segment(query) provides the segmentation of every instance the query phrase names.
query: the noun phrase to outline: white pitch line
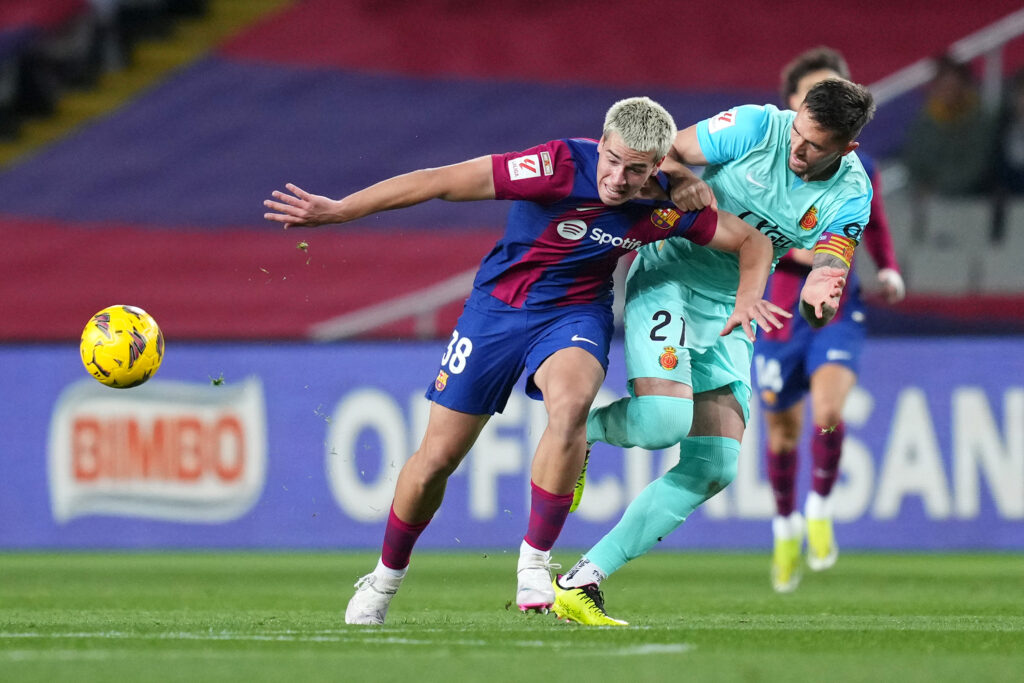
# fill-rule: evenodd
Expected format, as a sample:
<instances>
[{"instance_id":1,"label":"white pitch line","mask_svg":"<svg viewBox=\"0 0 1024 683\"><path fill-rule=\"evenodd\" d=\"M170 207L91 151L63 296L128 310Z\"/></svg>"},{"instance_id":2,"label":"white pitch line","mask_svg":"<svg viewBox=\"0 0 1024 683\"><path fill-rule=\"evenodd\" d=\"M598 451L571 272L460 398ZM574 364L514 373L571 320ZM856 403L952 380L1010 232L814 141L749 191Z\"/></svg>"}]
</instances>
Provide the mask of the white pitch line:
<instances>
[{"instance_id":1,"label":"white pitch line","mask_svg":"<svg viewBox=\"0 0 1024 683\"><path fill-rule=\"evenodd\" d=\"M688 652L694 649L693 645L686 643L662 644L652 644L654 643L614 649L606 652L605 654L623 656L664 654L679 654Z\"/></svg>"},{"instance_id":2,"label":"white pitch line","mask_svg":"<svg viewBox=\"0 0 1024 683\"><path fill-rule=\"evenodd\" d=\"M366 629L352 629L347 631L322 631L305 634L289 630L264 634L229 632L213 632L131 633L118 631L41 633L37 632L0 633L0 640L35 640L48 641L69 640L208 641L321 643L356 643L366 645L399 645L432 647L442 645L454 647L481 648L497 646L527 649L548 648L589 656L594 649L606 648L604 643L567 643L559 641L530 640L494 641L479 639L461 639L453 640L393 635L397 630L392 628L388 634ZM683 644L652 644L620 648L609 653L619 655L677 653L687 651L692 646ZM39 650L41 659L49 652L66 653L66 658L74 658L76 652L85 652L81 658L100 658L110 656L109 651ZM34 657L29 650L0 650L0 660L15 660ZM436 633L445 633L444 629L429 629Z\"/></svg>"}]
</instances>

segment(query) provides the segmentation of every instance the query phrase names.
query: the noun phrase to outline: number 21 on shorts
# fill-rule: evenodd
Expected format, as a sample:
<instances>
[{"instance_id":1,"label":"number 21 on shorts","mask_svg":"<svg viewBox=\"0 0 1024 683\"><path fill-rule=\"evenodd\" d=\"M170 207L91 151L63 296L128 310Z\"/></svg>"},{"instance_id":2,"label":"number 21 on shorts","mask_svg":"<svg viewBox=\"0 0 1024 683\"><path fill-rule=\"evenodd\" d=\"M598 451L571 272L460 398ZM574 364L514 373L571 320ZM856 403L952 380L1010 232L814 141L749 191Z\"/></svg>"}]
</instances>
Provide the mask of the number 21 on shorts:
<instances>
[{"instance_id":1,"label":"number 21 on shorts","mask_svg":"<svg viewBox=\"0 0 1024 683\"><path fill-rule=\"evenodd\" d=\"M454 330L446 351L441 360L441 366L446 367L451 374L459 374L464 371L468 358L472 352L473 346L471 339L467 337L460 337L458 330Z\"/></svg>"},{"instance_id":2,"label":"number 21 on shorts","mask_svg":"<svg viewBox=\"0 0 1024 683\"><path fill-rule=\"evenodd\" d=\"M652 317L653 326L651 327L649 336L652 341L663 342L669 339L666 333L670 331L674 331L673 320L673 316L668 310L658 310ZM684 346L686 339L686 326L685 319L679 315L680 330L678 344L680 346Z\"/></svg>"}]
</instances>

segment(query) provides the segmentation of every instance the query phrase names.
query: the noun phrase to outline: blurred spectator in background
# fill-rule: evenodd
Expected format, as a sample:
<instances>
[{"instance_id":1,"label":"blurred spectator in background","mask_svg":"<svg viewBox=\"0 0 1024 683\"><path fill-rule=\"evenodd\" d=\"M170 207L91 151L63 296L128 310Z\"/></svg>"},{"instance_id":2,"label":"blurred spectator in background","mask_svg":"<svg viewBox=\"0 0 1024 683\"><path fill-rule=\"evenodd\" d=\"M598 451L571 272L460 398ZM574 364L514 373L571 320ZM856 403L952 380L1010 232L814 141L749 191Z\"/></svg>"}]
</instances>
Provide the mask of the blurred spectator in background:
<instances>
[{"instance_id":1,"label":"blurred spectator in background","mask_svg":"<svg viewBox=\"0 0 1024 683\"><path fill-rule=\"evenodd\" d=\"M937 72L930 84L924 105L909 129L903 156L915 194L966 195L977 194L989 189L993 171L993 150L995 139L995 118L982 107L978 86L969 65L945 55L937 59Z\"/></svg>"},{"instance_id":2,"label":"blurred spectator in background","mask_svg":"<svg viewBox=\"0 0 1024 683\"><path fill-rule=\"evenodd\" d=\"M164 39L172 34L178 20L184 17L202 17L209 0L11 0L0 0L0 141L18 138L23 120L38 117L49 117L57 113L59 100L69 90L94 88L103 74L123 69L131 63L133 50L142 41Z\"/></svg>"},{"instance_id":3,"label":"blurred spectator in background","mask_svg":"<svg viewBox=\"0 0 1024 683\"><path fill-rule=\"evenodd\" d=\"M1024 70L1017 73L1009 82L999 123L998 143L996 147L997 155L997 185L1000 189L1012 194L1024 194Z\"/></svg>"},{"instance_id":4,"label":"blurred spectator in background","mask_svg":"<svg viewBox=\"0 0 1024 683\"><path fill-rule=\"evenodd\" d=\"M1024 197L1024 69L1016 73L1007 85L999 120L996 149L996 171L995 184L997 191L997 212L995 238L999 242L1005 235L1007 230L1006 219L1006 204L1013 196Z\"/></svg>"}]
</instances>

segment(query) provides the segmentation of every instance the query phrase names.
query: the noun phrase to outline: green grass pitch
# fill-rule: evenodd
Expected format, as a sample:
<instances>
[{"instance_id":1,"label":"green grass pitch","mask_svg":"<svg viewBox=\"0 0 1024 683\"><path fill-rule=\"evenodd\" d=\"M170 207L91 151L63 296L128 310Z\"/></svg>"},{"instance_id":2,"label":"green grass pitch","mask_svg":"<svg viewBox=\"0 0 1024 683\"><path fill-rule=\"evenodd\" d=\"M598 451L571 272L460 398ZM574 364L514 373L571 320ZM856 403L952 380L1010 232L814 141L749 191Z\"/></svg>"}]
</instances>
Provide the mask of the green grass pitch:
<instances>
[{"instance_id":1,"label":"green grass pitch","mask_svg":"<svg viewBox=\"0 0 1024 683\"><path fill-rule=\"evenodd\" d=\"M845 553L828 573L807 573L795 594L775 595L768 584L768 555L727 553L653 553L624 568L603 585L610 613L631 622L628 628L591 628L559 622L551 615L523 615L505 606L513 597L515 555L501 552L418 553L384 627L348 627L342 616L355 579L373 567L377 556L366 553L164 553L0 554L0 680L5 681L405 681L873 681L1024 681L1024 557L1018 554L916 555ZM570 566L578 554L562 551L554 558Z\"/></svg>"}]
</instances>

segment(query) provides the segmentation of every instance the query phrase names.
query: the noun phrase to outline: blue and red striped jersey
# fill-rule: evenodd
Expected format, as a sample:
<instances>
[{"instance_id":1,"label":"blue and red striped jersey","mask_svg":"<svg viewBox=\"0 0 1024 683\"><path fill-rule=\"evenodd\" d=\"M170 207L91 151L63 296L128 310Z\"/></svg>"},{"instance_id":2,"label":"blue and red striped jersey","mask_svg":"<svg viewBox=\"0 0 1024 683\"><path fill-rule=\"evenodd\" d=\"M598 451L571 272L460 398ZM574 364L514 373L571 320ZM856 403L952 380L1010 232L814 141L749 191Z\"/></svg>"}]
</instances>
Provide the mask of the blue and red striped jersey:
<instances>
[{"instance_id":1,"label":"blue and red striped jersey","mask_svg":"<svg viewBox=\"0 0 1024 683\"><path fill-rule=\"evenodd\" d=\"M711 209L685 213L666 200L635 200L613 207L601 203L597 187L598 142L587 139L560 139L522 151L491 156L497 199L515 200L507 217L504 235L484 258L473 286L516 308L537 308L612 301L612 277L618 258L648 243L679 235L704 246L714 236L718 215ZM659 175L663 187L667 180Z\"/></svg>"}]
</instances>

